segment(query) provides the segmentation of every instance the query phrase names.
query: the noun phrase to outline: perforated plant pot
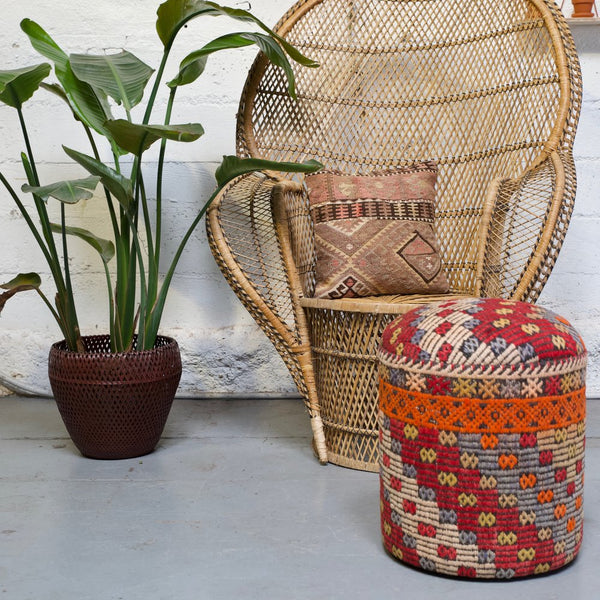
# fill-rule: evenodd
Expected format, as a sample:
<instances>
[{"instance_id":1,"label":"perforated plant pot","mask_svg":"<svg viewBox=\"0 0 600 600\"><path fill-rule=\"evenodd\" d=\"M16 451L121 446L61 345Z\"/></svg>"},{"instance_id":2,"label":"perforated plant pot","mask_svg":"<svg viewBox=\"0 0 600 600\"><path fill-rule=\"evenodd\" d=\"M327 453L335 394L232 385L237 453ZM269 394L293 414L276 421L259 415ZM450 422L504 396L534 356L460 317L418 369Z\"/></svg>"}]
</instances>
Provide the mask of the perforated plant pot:
<instances>
[{"instance_id":1,"label":"perforated plant pot","mask_svg":"<svg viewBox=\"0 0 600 600\"><path fill-rule=\"evenodd\" d=\"M71 439L84 456L101 459L122 459L145 455L154 450L164 429L181 376L181 360L177 342L171 338L159 336L152 350L121 353L110 353L109 335L84 337L87 353L69 352L64 341L53 344L49 356L49 378L56 403Z\"/></svg>"}]
</instances>

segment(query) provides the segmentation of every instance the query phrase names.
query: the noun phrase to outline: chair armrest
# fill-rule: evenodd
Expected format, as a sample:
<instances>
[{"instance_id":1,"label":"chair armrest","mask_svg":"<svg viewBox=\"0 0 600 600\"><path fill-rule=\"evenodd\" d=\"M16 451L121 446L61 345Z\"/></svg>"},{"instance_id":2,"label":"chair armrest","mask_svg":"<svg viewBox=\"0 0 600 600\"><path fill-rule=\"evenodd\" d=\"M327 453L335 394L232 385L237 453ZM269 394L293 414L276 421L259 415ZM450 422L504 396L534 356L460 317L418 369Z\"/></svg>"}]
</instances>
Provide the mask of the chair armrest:
<instances>
[{"instance_id":1,"label":"chair armrest","mask_svg":"<svg viewBox=\"0 0 600 600\"><path fill-rule=\"evenodd\" d=\"M310 214L310 209L307 191L305 187L296 181L286 180L277 183L273 188L272 201L272 210L275 223L277 228L286 268L292 279L290 283L295 297L313 297L316 282L315 277L316 253L314 237L314 226Z\"/></svg>"},{"instance_id":2,"label":"chair armrest","mask_svg":"<svg viewBox=\"0 0 600 600\"><path fill-rule=\"evenodd\" d=\"M287 278L271 212L271 193L278 180L262 173L256 172L238 177L228 184L212 203L207 214L206 225L209 244L214 257L229 284L258 323L269 330L268 336L275 335L286 345L295 341L293 312L289 298Z\"/></svg>"},{"instance_id":3,"label":"chair armrest","mask_svg":"<svg viewBox=\"0 0 600 600\"><path fill-rule=\"evenodd\" d=\"M485 201L478 245L476 294L489 297L503 297L535 303L551 272L563 242L573 209L576 187L575 166L570 152L552 151L518 177L497 179L491 184Z\"/></svg>"},{"instance_id":4,"label":"chair armrest","mask_svg":"<svg viewBox=\"0 0 600 600\"><path fill-rule=\"evenodd\" d=\"M327 462L327 451L316 390L308 332L304 314L298 303L300 284L294 270L288 271L287 266L292 264L289 245L282 247L280 243L281 233L273 218L272 206L278 206L284 196L301 193L302 186L260 173L250 173L239 177L228 184L212 203L207 214L206 226L210 248L218 265L232 289L273 344L285 363L309 411L314 437L315 449L321 462Z\"/></svg>"},{"instance_id":5,"label":"chair armrest","mask_svg":"<svg viewBox=\"0 0 600 600\"><path fill-rule=\"evenodd\" d=\"M301 373L303 356L310 353L306 331L300 329L290 287L290 275L287 271L272 211L272 198L274 189L281 191L296 185L259 172L255 172L238 177L230 182L215 199L207 212L206 227L209 244L214 257L225 278L242 303L275 346L290 371L301 395L308 398L305 380Z\"/></svg>"}]
</instances>

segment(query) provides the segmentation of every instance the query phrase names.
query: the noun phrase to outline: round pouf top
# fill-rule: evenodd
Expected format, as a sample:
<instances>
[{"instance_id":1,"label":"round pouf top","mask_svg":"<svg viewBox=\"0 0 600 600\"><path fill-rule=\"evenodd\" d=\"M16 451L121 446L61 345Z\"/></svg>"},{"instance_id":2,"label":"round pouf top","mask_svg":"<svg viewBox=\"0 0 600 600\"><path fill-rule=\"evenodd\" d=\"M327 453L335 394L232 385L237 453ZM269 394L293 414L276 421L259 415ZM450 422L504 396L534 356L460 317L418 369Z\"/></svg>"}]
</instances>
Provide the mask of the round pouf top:
<instances>
[{"instance_id":1,"label":"round pouf top","mask_svg":"<svg viewBox=\"0 0 600 600\"><path fill-rule=\"evenodd\" d=\"M385 328L379 352L380 390L381 523L385 548L395 557L418 567L445 574L481 578L507 578L543 573L560 567L574 559L582 543L586 349L580 336L567 320L542 307L509 300L471 298L425 305L400 316Z\"/></svg>"}]
</instances>

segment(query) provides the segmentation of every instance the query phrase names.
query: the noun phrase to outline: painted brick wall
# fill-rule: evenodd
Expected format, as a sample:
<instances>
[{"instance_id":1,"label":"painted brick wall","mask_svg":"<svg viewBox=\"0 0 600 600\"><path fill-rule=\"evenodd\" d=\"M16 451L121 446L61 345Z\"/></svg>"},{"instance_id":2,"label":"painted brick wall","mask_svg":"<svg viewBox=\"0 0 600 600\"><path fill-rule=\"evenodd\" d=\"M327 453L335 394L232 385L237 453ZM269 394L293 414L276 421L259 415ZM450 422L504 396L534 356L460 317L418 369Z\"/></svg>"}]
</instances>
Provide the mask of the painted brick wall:
<instances>
[{"instance_id":1,"label":"painted brick wall","mask_svg":"<svg viewBox=\"0 0 600 600\"><path fill-rule=\"evenodd\" d=\"M571 25L581 62L584 90L582 111L574 149L578 181L578 186L575 210L563 248L548 283L542 292L539 302L569 319L580 330L589 351L588 374L588 397L600 398L600 246L598 242L600 231L600 207L598 203L598 187L600 183L600 23L580 20Z\"/></svg>"},{"instance_id":2,"label":"painted brick wall","mask_svg":"<svg viewBox=\"0 0 600 600\"><path fill-rule=\"evenodd\" d=\"M231 292L214 263L205 240L204 226L200 226L188 247L171 289L162 331L180 340L185 368L179 394L187 396L226 395L292 395L296 391L281 360ZM591 395L600 396L600 310L597 300L600 290L598 235L600 212L595 203L598 183L600 102L600 28L578 25L574 30L584 70L585 103L575 151L580 182L576 211L564 249L540 302L570 318L583 332L591 354L589 385ZM173 122L201 122L207 135L193 145L170 145L165 187L167 252L173 250L184 229L185 222L192 218L202 198L209 194L213 185L212 174L221 155L234 152L234 128L238 97L255 51L243 50L234 57L211 57L207 71L197 83L181 89ZM21 19L28 16L44 26L67 52L110 52L126 48L154 67L158 63L160 50L154 28L156 4L145 0L78 0L4 0L0 42L1 68L15 68L40 61L18 26ZM0 379L16 390L47 394L46 359L49 345L59 337L58 328L34 293L9 302L0 319ZM83 174L63 158L62 144L87 151L87 142L61 102L42 91L26 106L26 116L43 180L51 181ZM5 281L20 271L38 271L47 280L48 273L40 253L4 190L0 192L0 280ZM80 305L80 317L85 334L106 331L107 303L100 263L93 251L73 241L72 269ZM0 169L19 187L24 182L18 159L23 147L14 111L2 105L0 109ZM174 52L172 72L185 52L226 31L227 20L211 19L191 23ZM103 203L96 198L75 207L73 214L80 224L108 236ZM293 3L289 0L252 0L252 12L271 25ZM153 170L150 164L147 177L152 178ZM248 9L247 1L237 5Z\"/></svg>"}]
</instances>

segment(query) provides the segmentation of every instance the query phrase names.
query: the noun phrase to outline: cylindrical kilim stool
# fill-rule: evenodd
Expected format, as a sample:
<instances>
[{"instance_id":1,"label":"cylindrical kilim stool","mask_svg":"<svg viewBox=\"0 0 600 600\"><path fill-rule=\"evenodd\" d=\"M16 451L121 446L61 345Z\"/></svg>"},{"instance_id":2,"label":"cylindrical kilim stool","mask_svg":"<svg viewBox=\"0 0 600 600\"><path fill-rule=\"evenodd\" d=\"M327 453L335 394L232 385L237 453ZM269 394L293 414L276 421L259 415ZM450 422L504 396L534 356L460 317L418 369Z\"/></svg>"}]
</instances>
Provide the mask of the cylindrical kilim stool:
<instances>
[{"instance_id":1,"label":"cylindrical kilim stool","mask_svg":"<svg viewBox=\"0 0 600 600\"><path fill-rule=\"evenodd\" d=\"M379 352L380 382L381 523L385 548L394 556L410 564L438 573L479 578L506 578L542 573L559 568L574 559L581 545L583 521L583 485L586 349L580 336L565 319L541 307L514 301L475 298L426 305L404 314L385 327Z\"/></svg>"}]
</instances>

